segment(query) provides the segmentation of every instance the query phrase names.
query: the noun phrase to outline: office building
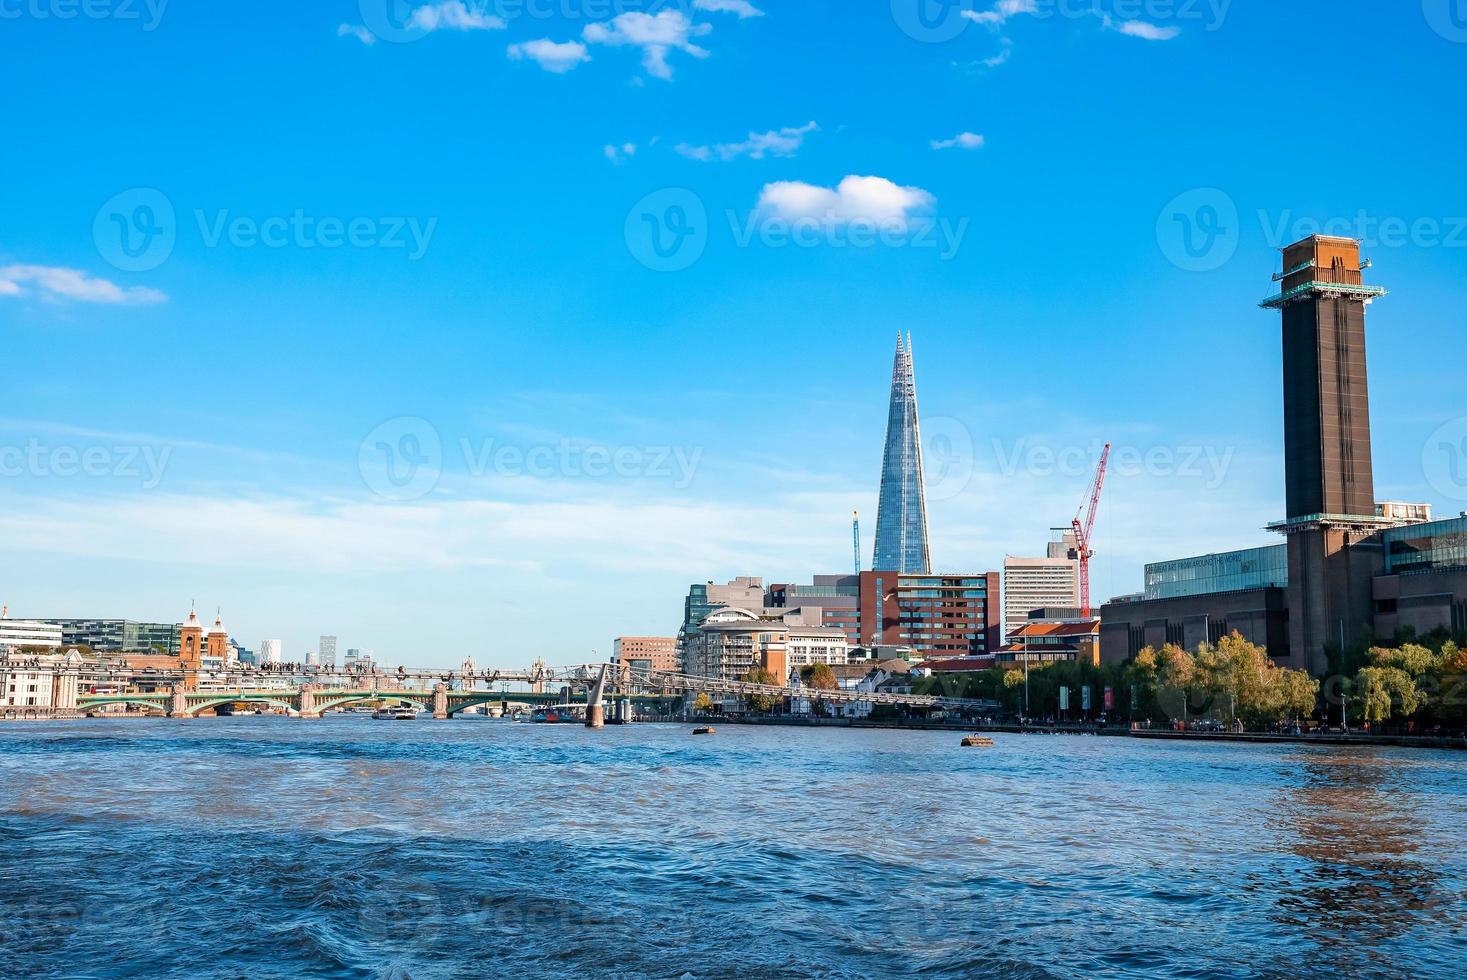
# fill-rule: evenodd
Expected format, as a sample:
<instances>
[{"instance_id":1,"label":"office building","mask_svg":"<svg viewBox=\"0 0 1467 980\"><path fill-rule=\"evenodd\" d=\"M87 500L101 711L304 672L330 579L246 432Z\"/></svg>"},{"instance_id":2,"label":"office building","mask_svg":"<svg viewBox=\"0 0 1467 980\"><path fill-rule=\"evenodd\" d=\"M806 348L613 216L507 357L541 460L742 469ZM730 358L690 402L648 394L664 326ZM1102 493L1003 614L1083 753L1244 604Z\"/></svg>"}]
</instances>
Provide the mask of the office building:
<instances>
[{"instance_id":1,"label":"office building","mask_svg":"<svg viewBox=\"0 0 1467 980\"><path fill-rule=\"evenodd\" d=\"M873 568L900 573L927 574L930 570L923 462L912 351L909 335L905 345L899 333L894 363L879 495Z\"/></svg>"},{"instance_id":2,"label":"office building","mask_svg":"<svg viewBox=\"0 0 1467 980\"><path fill-rule=\"evenodd\" d=\"M726 607L711 612L690 637L685 649L690 673L726 680L739 680L756 668L769 671L782 684L787 682L792 671L817 663L835 665L848 663L849 649L845 634L839 630L805 624L793 615L761 614L734 607Z\"/></svg>"},{"instance_id":3,"label":"office building","mask_svg":"<svg viewBox=\"0 0 1467 980\"><path fill-rule=\"evenodd\" d=\"M179 651L179 626L175 623L160 623L140 622L123 619L94 619L62 618L51 620L62 626L64 644L69 647L85 647L97 652L146 652L177 656Z\"/></svg>"},{"instance_id":4,"label":"office building","mask_svg":"<svg viewBox=\"0 0 1467 980\"><path fill-rule=\"evenodd\" d=\"M691 585L684 604L684 619L678 635L679 662L683 664L685 671L689 662L687 655L688 646L696 630L710 613L717 609L731 607L761 614L765 607L765 590L762 577L737 577L724 585L717 585L712 582Z\"/></svg>"},{"instance_id":5,"label":"office building","mask_svg":"<svg viewBox=\"0 0 1467 980\"><path fill-rule=\"evenodd\" d=\"M1070 528L1054 529L1045 558L1006 556L1004 564L1003 580L1004 626L1006 637L1012 637L1015 631L1026 625L1033 610L1050 607L1079 607L1079 567L1075 534Z\"/></svg>"},{"instance_id":6,"label":"office building","mask_svg":"<svg viewBox=\"0 0 1467 980\"><path fill-rule=\"evenodd\" d=\"M55 623L31 620L17 620L9 618L8 607L0 608L0 646L54 649L60 648L63 642L61 625Z\"/></svg>"},{"instance_id":7,"label":"office building","mask_svg":"<svg viewBox=\"0 0 1467 980\"><path fill-rule=\"evenodd\" d=\"M1377 635L1391 637L1399 630L1411 630L1420 636L1443 628L1457 635L1467 634L1467 512L1460 517L1386 530L1383 534L1381 556L1384 571L1371 582L1374 626Z\"/></svg>"},{"instance_id":8,"label":"office building","mask_svg":"<svg viewBox=\"0 0 1467 980\"><path fill-rule=\"evenodd\" d=\"M333 635L321 635L319 641L318 662L321 667L328 669L334 669L337 661L337 654L338 638Z\"/></svg>"},{"instance_id":9,"label":"office building","mask_svg":"<svg viewBox=\"0 0 1467 980\"><path fill-rule=\"evenodd\" d=\"M806 609L806 619L815 616L815 624L843 630L851 647L861 646L860 617L860 594L859 577L853 574L843 575L815 575L811 585L781 584L771 585L765 595L765 608L771 610Z\"/></svg>"},{"instance_id":10,"label":"office building","mask_svg":"<svg viewBox=\"0 0 1467 980\"><path fill-rule=\"evenodd\" d=\"M864 646L911 646L922 659L987 655L1001 644L1000 580L999 573L949 573L926 575L904 575L890 572L876 571L860 573L860 627Z\"/></svg>"},{"instance_id":11,"label":"office building","mask_svg":"<svg viewBox=\"0 0 1467 980\"><path fill-rule=\"evenodd\" d=\"M615 638L613 646L613 662L636 669L679 673L681 668L678 656L678 637L627 636Z\"/></svg>"},{"instance_id":12,"label":"office building","mask_svg":"<svg viewBox=\"0 0 1467 980\"><path fill-rule=\"evenodd\" d=\"M270 665L283 663L282 641L278 639L266 639L259 642L258 660L261 665Z\"/></svg>"}]
</instances>

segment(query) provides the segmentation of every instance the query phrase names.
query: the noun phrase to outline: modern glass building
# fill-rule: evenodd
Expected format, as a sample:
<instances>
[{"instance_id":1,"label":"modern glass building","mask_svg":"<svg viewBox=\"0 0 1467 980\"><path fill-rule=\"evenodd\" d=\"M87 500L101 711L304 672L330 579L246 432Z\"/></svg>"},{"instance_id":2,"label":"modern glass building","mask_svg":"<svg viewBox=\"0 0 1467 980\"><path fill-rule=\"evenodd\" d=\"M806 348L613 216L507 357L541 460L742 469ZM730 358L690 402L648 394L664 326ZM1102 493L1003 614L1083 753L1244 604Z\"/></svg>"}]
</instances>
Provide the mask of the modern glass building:
<instances>
[{"instance_id":1,"label":"modern glass building","mask_svg":"<svg viewBox=\"0 0 1467 980\"><path fill-rule=\"evenodd\" d=\"M1392 529L1384 532L1386 572L1390 574L1407 573L1454 567L1467 567L1467 516Z\"/></svg>"},{"instance_id":2,"label":"modern glass building","mask_svg":"<svg viewBox=\"0 0 1467 980\"><path fill-rule=\"evenodd\" d=\"M1145 600L1167 599L1247 591L1271 587L1286 588L1288 584L1288 545L1271 546L1150 564L1145 567Z\"/></svg>"},{"instance_id":3,"label":"modern glass building","mask_svg":"<svg viewBox=\"0 0 1467 980\"><path fill-rule=\"evenodd\" d=\"M878 510L873 570L927 575L931 570L926 521L924 479L913 362L909 335L906 343L898 333L893 372Z\"/></svg>"},{"instance_id":4,"label":"modern glass building","mask_svg":"<svg viewBox=\"0 0 1467 980\"><path fill-rule=\"evenodd\" d=\"M64 643L68 645L84 645L98 652L153 652L175 656L180 653L179 624L167 623L150 623L122 620L90 619L68 619L50 620L61 625Z\"/></svg>"}]
</instances>

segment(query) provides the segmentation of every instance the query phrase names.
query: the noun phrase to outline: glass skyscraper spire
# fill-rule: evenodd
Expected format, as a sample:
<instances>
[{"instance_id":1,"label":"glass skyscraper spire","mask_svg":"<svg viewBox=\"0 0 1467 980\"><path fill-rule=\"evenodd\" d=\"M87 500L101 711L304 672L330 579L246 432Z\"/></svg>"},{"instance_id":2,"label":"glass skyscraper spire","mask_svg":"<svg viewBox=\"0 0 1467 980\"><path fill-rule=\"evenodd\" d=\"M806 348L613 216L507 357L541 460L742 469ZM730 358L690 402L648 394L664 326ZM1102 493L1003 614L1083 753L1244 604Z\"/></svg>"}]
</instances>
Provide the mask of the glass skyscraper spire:
<instances>
[{"instance_id":1,"label":"glass skyscraper spire","mask_svg":"<svg viewBox=\"0 0 1467 980\"><path fill-rule=\"evenodd\" d=\"M930 574L922 456L910 333L905 343L898 332L893 372L876 529L874 570L916 574Z\"/></svg>"}]
</instances>

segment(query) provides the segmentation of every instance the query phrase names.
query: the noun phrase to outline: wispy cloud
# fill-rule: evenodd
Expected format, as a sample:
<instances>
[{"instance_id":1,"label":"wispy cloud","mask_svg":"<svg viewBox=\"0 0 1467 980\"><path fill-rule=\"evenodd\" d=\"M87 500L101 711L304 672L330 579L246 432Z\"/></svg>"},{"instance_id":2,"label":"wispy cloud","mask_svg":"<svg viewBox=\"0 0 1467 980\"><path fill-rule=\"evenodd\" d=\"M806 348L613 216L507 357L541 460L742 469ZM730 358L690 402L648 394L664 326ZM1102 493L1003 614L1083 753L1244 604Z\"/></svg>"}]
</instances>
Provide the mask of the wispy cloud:
<instances>
[{"instance_id":1,"label":"wispy cloud","mask_svg":"<svg viewBox=\"0 0 1467 980\"><path fill-rule=\"evenodd\" d=\"M735 14L739 19L744 19L763 16L764 12L760 9L755 7L747 0L694 0L693 5L694 9L709 12L718 12Z\"/></svg>"},{"instance_id":2,"label":"wispy cloud","mask_svg":"<svg viewBox=\"0 0 1467 980\"><path fill-rule=\"evenodd\" d=\"M370 46L376 44L377 38L365 25L343 23L338 26L338 37L352 36L365 45Z\"/></svg>"},{"instance_id":3,"label":"wispy cloud","mask_svg":"<svg viewBox=\"0 0 1467 980\"><path fill-rule=\"evenodd\" d=\"M536 62L546 71L559 74L567 73L582 63L591 60L586 45L576 41L564 42L555 42L549 39L539 39L508 45L508 56L514 60L528 59Z\"/></svg>"},{"instance_id":4,"label":"wispy cloud","mask_svg":"<svg viewBox=\"0 0 1467 980\"><path fill-rule=\"evenodd\" d=\"M503 29L507 25L503 19L494 15L471 9L461 0L442 0L442 2L428 4L414 9L411 16L411 22L414 26L430 32L445 29L462 31Z\"/></svg>"},{"instance_id":5,"label":"wispy cloud","mask_svg":"<svg viewBox=\"0 0 1467 980\"><path fill-rule=\"evenodd\" d=\"M499 30L508 26L503 18L471 7L462 0L441 0L413 8L401 30L416 34L416 32L431 33L444 30L462 31ZM341 23L337 32L339 37L352 36L368 47L375 44L378 39L377 35L365 25Z\"/></svg>"},{"instance_id":6,"label":"wispy cloud","mask_svg":"<svg viewBox=\"0 0 1467 980\"><path fill-rule=\"evenodd\" d=\"M84 271L66 268L19 264L0 267L0 296L24 296L31 289L37 290L44 299L106 304L139 304L163 302L167 297L160 291L145 287L121 287L108 280L95 277Z\"/></svg>"},{"instance_id":7,"label":"wispy cloud","mask_svg":"<svg viewBox=\"0 0 1467 980\"><path fill-rule=\"evenodd\" d=\"M883 177L850 175L832 189L797 181L774 182L765 186L758 202L758 209L768 216L792 222L815 220L827 225L843 225L858 222L889 226L905 226L911 218L935 205L934 196L921 188L901 186Z\"/></svg>"},{"instance_id":8,"label":"wispy cloud","mask_svg":"<svg viewBox=\"0 0 1467 980\"><path fill-rule=\"evenodd\" d=\"M970 150L981 149L985 144L985 137L980 134L964 131L951 138L930 141L931 148L935 150L942 150L954 148L960 148Z\"/></svg>"},{"instance_id":9,"label":"wispy cloud","mask_svg":"<svg viewBox=\"0 0 1467 980\"><path fill-rule=\"evenodd\" d=\"M793 156L802 146L805 136L820 129L816 122L812 121L803 126L785 128L762 133L750 132L747 139L738 143L697 146L683 143L674 147L676 152L691 159L707 161L715 158L726 161L745 156L758 160L770 155L781 157Z\"/></svg>"},{"instance_id":10,"label":"wispy cloud","mask_svg":"<svg viewBox=\"0 0 1467 980\"><path fill-rule=\"evenodd\" d=\"M612 144L607 144L604 148L603 152L607 159L614 164L620 165L637 153L637 146L633 143L625 143L619 146Z\"/></svg>"},{"instance_id":11,"label":"wispy cloud","mask_svg":"<svg viewBox=\"0 0 1467 980\"><path fill-rule=\"evenodd\" d=\"M963 10L961 16L973 22L996 27L1002 25L1015 16L1023 14L1032 15L1038 12L1035 0L1001 0L992 9L985 11Z\"/></svg>"},{"instance_id":12,"label":"wispy cloud","mask_svg":"<svg viewBox=\"0 0 1467 980\"><path fill-rule=\"evenodd\" d=\"M1130 20L1116 21L1107 15L1104 19L1104 23L1107 28L1128 36L1135 37L1150 41L1165 41L1174 39L1182 33L1180 27L1174 26L1163 27L1139 20Z\"/></svg>"},{"instance_id":13,"label":"wispy cloud","mask_svg":"<svg viewBox=\"0 0 1467 980\"><path fill-rule=\"evenodd\" d=\"M673 71L666 58L674 49L699 59L708 58L709 52L693 43L692 39L712 32L711 24L693 24L680 10L665 10L655 15L639 12L622 13L608 22L588 24L583 31L583 38L589 43L610 46L634 45L642 50L644 68L649 75L666 80L673 78Z\"/></svg>"},{"instance_id":14,"label":"wispy cloud","mask_svg":"<svg viewBox=\"0 0 1467 980\"><path fill-rule=\"evenodd\" d=\"M991 69L999 67L1007 63L1011 58L1013 51L1013 43L1007 38L1001 38L1002 47L998 54L989 57L981 60L981 64L985 67Z\"/></svg>"}]
</instances>

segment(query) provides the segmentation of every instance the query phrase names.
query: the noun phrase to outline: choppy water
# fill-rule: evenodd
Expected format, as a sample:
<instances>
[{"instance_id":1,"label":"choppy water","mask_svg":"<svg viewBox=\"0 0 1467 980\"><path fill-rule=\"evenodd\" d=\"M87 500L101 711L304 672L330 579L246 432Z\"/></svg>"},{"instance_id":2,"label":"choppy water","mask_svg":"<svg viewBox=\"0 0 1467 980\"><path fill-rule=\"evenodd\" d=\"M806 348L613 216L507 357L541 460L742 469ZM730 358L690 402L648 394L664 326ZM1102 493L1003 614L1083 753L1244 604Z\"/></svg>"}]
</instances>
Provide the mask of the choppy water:
<instances>
[{"instance_id":1,"label":"choppy water","mask_svg":"<svg viewBox=\"0 0 1467 980\"><path fill-rule=\"evenodd\" d=\"M195 721L98 721L0 727L0 976L603 976L704 977L929 975L1066 976L1461 975L1467 958L1467 757L1444 752L1172 744L1119 739L999 736L994 750L960 750L957 734L724 727L714 738L691 738L683 726L585 729L478 721L387 723L345 717L316 722L254 717Z\"/></svg>"}]
</instances>

